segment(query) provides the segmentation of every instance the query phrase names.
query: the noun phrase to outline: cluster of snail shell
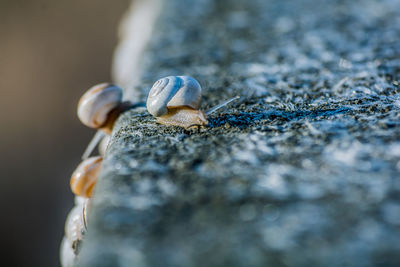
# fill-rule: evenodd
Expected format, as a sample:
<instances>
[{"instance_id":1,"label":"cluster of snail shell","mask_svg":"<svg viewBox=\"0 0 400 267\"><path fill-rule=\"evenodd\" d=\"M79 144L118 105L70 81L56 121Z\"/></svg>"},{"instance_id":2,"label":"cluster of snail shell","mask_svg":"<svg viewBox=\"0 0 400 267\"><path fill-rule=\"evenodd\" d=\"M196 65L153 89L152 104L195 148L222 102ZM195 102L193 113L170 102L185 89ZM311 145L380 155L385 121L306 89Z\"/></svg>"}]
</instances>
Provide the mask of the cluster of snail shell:
<instances>
[{"instance_id":1,"label":"cluster of snail shell","mask_svg":"<svg viewBox=\"0 0 400 267\"><path fill-rule=\"evenodd\" d=\"M87 231L88 213L90 209L91 198L95 187L105 151L109 141L109 135L118 116L122 112L128 109L132 105L128 102L122 102L122 88L111 84L104 83L91 87L82 97L79 102L77 113L80 120L84 125L99 130L93 140L89 145L82 158L83 160L78 166L71 176L70 183L71 190L75 196L75 205L67 217L65 225L65 235L62 242L60 251L61 265L64 267L74 266L82 242ZM98 146L100 155L89 157L93 150L101 138L102 140Z\"/></svg>"},{"instance_id":2,"label":"cluster of snail shell","mask_svg":"<svg viewBox=\"0 0 400 267\"><path fill-rule=\"evenodd\" d=\"M81 244L87 229L87 214L90 208L90 202L101 166L110 135L116 120L120 114L134 106L132 102L123 102L123 92L121 88L113 84L103 83L92 87L82 96L78 104L77 114L82 123L87 126L98 130L94 138L90 143L83 156L83 160L73 173L70 181L71 191L76 195L75 206L70 212L67 218L65 228L65 235L61 247L61 262L63 267L69 267L74 265ZM233 98L217 106L206 112L200 110L202 91L200 84L194 78L187 76L170 76L158 80L150 89L146 104L147 110L156 118L158 123L170 126L176 126L187 128L194 126L204 126L208 124L207 115L238 98ZM102 138L99 148L99 156L89 156Z\"/></svg>"}]
</instances>

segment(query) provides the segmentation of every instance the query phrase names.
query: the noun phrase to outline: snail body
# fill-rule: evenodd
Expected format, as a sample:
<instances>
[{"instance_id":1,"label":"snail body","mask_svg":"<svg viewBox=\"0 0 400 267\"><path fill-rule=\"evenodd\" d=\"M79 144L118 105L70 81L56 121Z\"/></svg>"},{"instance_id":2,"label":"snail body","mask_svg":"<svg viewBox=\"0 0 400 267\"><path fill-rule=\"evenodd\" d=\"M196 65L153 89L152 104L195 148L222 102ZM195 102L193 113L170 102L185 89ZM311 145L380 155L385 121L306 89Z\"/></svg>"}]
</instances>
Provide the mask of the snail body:
<instances>
[{"instance_id":1,"label":"snail body","mask_svg":"<svg viewBox=\"0 0 400 267\"><path fill-rule=\"evenodd\" d=\"M110 135L105 135L100 142L98 146L98 151L100 155L104 157L105 154L109 143L110 141Z\"/></svg>"},{"instance_id":2,"label":"snail body","mask_svg":"<svg viewBox=\"0 0 400 267\"><path fill-rule=\"evenodd\" d=\"M93 189L97 181L97 177L101 167L102 159L104 159L100 156L94 156L96 157L91 157L81 162L81 163L77 168L72 175L70 182L71 189L74 194L81 197L90 198L92 195Z\"/></svg>"},{"instance_id":3,"label":"snail body","mask_svg":"<svg viewBox=\"0 0 400 267\"><path fill-rule=\"evenodd\" d=\"M206 116L199 108L200 108L202 98L201 93L201 86L194 78L187 76L169 76L159 80L154 84L149 93L146 104L149 113L156 117L158 122L165 125L172 125L187 128L194 125L207 125L208 123Z\"/></svg>"},{"instance_id":4,"label":"snail body","mask_svg":"<svg viewBox=\"0 0 400 267\"><path fill-rule=\"evenodd\" d=\"M203 111L184 107L181 108L171 108L167 115L162 115L164 116L157 117L157 122L169 126L179 126L184 128L188 128L195 125L199 125L203 126L208 124L208 121Z\"/></svg>"}]
</instances>

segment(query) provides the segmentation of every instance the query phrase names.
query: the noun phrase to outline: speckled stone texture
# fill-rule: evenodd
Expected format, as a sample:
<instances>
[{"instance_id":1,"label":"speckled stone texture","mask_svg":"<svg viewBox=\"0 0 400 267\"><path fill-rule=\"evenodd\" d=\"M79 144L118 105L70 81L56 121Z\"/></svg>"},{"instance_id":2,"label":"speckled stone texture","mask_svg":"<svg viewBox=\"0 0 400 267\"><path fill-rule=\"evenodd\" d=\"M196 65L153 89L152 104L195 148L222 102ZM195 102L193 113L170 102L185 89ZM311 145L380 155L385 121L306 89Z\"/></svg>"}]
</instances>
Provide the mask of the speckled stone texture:
<instances>
[{"instance_id":1,"label":"speckled stone texture","mask_svg":"<svg viewBox=\"0 0 400 267\"><path fill-rule=\"evenodd\" d=\"M223 0L167 0L149 46L141 85L134 88L144 100L153 82L164 76L186 74L197 78L203 86L203 110L231 97L241 95L240 100L210 116L208 127L185 129L158 125L145 109L130 110L120 117L114 131L94 199L88 234L83 246L79 266L169 266L173 267L202 266L400 266L400 1L394 0Z\"/></svg>"}]
</instances>

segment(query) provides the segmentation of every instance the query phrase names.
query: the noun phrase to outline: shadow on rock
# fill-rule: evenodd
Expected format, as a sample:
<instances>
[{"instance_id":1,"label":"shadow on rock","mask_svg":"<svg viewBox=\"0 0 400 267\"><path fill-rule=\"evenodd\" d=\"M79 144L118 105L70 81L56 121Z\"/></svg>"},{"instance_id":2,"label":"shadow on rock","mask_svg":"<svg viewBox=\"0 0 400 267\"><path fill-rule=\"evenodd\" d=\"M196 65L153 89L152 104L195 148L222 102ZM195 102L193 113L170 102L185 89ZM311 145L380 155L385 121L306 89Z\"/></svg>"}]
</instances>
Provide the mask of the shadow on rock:
<instances>
[{"instance_id":1,"label":"shadow on rock","mask_svg":"<svg viewBox=\"0 0 400 267\"><path fill-rule=\"evenodd\" d=\"M346 108L340 108L338 109L314 110L308 110L290 111L274 110L262 112L243 112L238 114L230 115L223 115L219 117L209 119L209 127L214 128L222 126L228 124L232 127L237 127L243 129L251 126L261 121L266 120L272 121L276 120L285 121L291 121L298 120L306 118L312 119L320 117L330 117L339 114L346 113L352 109Z\"/></svg>"}]
</instances>

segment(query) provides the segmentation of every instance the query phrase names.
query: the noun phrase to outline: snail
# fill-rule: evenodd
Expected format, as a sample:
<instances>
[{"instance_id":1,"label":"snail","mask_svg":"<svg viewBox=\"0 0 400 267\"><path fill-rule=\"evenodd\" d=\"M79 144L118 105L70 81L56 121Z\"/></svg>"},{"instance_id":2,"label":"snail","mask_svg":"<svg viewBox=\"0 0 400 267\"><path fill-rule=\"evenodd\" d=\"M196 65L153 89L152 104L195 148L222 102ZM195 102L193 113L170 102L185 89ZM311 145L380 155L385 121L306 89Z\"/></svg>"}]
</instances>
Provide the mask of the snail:
<instances>
[{"instance_id":1,"label":"snail","mask_svg":"<svg viewBox=\"0 0 400 267\"><path fill-rule=\"evenodd\" d=\"M108 134L111 133L113 125L117 117L125 107L124 103L122 101L123 92L121 88L115 85L106 83L101 83L90 88L79 100L77 112L79 118L83 124L89 127L102 130Z\"/></svg>"},{"instance_id":2,"label":"snail","mask_svg":"<svg viewBox=\"0 0 400 267\"><path fill-rule=\"evenodd\" d=\"M65 236L68 240L71 245L72 245L77 242L82 240L85 232L84 216L83 211L83 205L76 205L70 212L68 215L65 225Z\"/></svg>"},{"instance_id":3,"label":"snail","mask_svg":"<svg viewBox=\"0 0 400 267\"><path fill-rule=\"evenodd\" d=\"M200 108L202 98L201 93L202 89L198 81L191 77L187 76L168 76L157 81L150 89L146 104L147 109L152 116L156 117L158 123L166 125L181 126L179 127L188 128L195 125L204 126L208 124L207 116L222 107L239 98L238 96L231 99L217 106L206 112L201 111Z\"/></svg>"},{"instance_id":4,"label":"snail","mask_svg":"<svg viewBox=\"0 0 400 267\"><path fill-rule=\"evenodd\" d=\"M79 249L81 243L87 230L88 213L90 208L90 198L97 180L98 175L106 148L109 142L109 135L119 114L133 106L131 102L122 102L122 89L114 85L104 83L91 87L81 98L78 105L78 117L85 125L92 128L99 129L95 136L89 144L83 156L83 160L72 175L70 182L72 192L76 195L75 200L75 206L70 212L67 218L65 226L65 235L62 241L60 251L61 265L64 267L74 266ZM99 152L101 156L88 157L100 141L102 140L99 146Z\"/></svg>"},{"instance_id":5,"label":"snail","mask_svg":"<svg viewBox=\"0 0 400 267\"><path fill-rule=\"evenodd\" d=\"M129 101L122 101L123 97L123 91L119 86L107 83L101 83L90 88L79 100L77 111L78 117L83 124L91 128L98 129L96 134L91 141L83 154L82 159L87 159L100 141L105 136L111 134L114 124L119 115L125 111L136 106L140 106L140 103L136 105Z\"/></svg>"},{"instance_id":6,"label":"snail","mask_svg":"<svg viewBox=\"0 0 400 267\"><path fill-rule=\"evenodd\" d=\"M94 156L96 157L91 157L83 161L77 168L72 175L70 182L71 189L74 194L78 196L83 196L81 197L89 198L92 196L92 192L97 180L98 173L100 169L103 158L100 156Z\"/></svg>"},{"instance_id":7,"label":"snail","mask_svg":"<svg viewBox=\"0 0 400 267\"><path fill-rule=\"evenodd\" d=\"M62 267L73 267L75 264L76 257L73 247L72 249L72 245L66 237L64 237L61 244L60 253L60 262Z\"/></svg>"},{"instance_id":8,"label":"snail","mask_svg":"<svg viewBox=\"0 0 400 267\"><path fill-rule=\"evenodd\" d=\"M87 211L90 205L90 201L89 199L76 196L75 199L75 205L69 213L66 220L65 227L65 235L62 241L60 251L61 266L66 267L70 267L75 266L75 262L78 254L79 254L81 244L87 231L86 221Z\"/></svg>"}]
</instances>

